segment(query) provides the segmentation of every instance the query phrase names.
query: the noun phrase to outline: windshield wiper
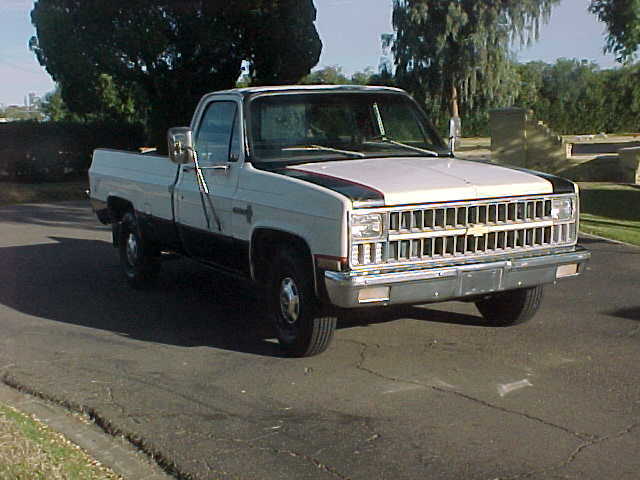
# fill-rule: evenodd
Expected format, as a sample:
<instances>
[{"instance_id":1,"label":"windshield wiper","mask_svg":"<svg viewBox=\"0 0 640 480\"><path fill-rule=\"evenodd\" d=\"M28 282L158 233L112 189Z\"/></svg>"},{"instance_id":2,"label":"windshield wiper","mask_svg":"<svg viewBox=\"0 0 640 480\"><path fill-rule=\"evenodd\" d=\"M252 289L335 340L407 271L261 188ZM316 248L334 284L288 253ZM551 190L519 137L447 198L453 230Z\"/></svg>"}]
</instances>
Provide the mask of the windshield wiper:
<instances>
[{"instance_id":1,"label":"windshield wiper","mask_svg":"<svg viewBox=\"0 0 640 480\"><path fill-rule=\"evenodd\" d=\"M438 152L409 145L390 138L384 135L380 135L366 140L366 141L371 142L375 142L386 143L394 145L411 150L430 155L430 156L439 157L440 155Z\"/></svg>"},{"instance_id":2,"label":"windshield wiper","mask_svg":"<svg viewBox=\"0 0 640 480\"><path fill-rule=\"evenodd\" d=\"M347 156L363 158L367 155L361 152L337 149L329 147L319 145L311 144L313 145L297 146L288 147L280 149L283 151L323 151L342 154Z\"/></svg>"}]
</instances>

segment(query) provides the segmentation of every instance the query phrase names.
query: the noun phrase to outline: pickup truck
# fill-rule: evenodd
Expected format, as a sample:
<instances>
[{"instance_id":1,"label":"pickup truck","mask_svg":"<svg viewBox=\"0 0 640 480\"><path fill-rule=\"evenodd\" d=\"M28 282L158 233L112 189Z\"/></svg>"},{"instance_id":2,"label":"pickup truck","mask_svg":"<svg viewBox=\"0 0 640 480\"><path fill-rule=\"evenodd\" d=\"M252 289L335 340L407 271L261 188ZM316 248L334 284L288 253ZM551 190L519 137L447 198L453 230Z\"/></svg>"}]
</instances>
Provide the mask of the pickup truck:
<instances>
[{"instance_id":1,"label":"pickup truck","mask_svg":"<svg viewBox=\"0 0 640 480\"><path fill-rule=\"evenodd\" d=\"M218 271L246 279L265 291L265 306L283 350L293 356L315 355L325 350L333 337L338 315L346 309L455 300L474 302L488 325L501 326L524 322L539 310L544 286L581 273L591 254L577 244L579 199L575 183L542 173L455 158L452 142L443 142L417 103L405 92L396 88L340 86L247 87L208 94L199 101L190 126L168 130L169 156L96 149L89 173L91 202L100 222L111 225L126 280L137 289L152 283L167 253L184 255Z\"/></svg>"}]
</instances>

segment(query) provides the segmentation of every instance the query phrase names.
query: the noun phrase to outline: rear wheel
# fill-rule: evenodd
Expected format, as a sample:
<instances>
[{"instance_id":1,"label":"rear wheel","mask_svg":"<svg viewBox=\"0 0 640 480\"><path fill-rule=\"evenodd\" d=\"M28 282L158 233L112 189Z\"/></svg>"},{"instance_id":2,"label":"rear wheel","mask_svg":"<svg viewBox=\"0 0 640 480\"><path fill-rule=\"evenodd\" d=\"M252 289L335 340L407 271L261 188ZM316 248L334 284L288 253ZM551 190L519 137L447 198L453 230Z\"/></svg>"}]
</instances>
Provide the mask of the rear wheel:
<instances>
[{"instance_id":1,"label":"rear wheel","mask_svg":"<svg viewBox=\"0 0 640 480\"><path fill-rule=\"evenodd\" d=\"M281 347L289 355L302 357L315 355L324 352L331 342L336 326L336 316L326 313L323 308L315 297L311 273L303 260L302 255L294 251L285 251L277 256L272 265L271 274L268 290L269 309Z\"/></svg>"},{"instance_id":2,"label":"rear wheel","mask_svg":"<svg viewBox=\"0 0 640 480\"><path fill-rule=\"evenodd\" d=\"M483 316L491 325L498 326L506 326L523 323L531 319L539 309L543 295L544 288L542 284L534 287L508 291L497 293L476 302L475 303L478 309Z\"/></svg>"},{"instance_id":3,"label":"rear wheel","mask_svg":"<svg viewBox=\"0 0 640 480\"><path fill-rule=\"evenodd\" d=\"M145 244L134 212L128 212L124 214L121 222L119 244L120 262L127 281L134 288L139 289L144 288L152 284L155 280L160 269L160 265L158 256L153 254L153 250L150 246Z\"/></svg>"}]
</instances>

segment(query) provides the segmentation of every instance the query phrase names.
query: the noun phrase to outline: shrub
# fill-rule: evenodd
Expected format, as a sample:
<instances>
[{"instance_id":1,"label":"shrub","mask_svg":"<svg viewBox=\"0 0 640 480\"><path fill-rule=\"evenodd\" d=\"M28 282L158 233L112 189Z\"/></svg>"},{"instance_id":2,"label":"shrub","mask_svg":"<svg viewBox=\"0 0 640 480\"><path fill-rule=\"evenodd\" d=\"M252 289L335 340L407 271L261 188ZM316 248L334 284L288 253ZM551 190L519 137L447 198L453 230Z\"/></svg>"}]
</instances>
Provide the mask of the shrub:
<instances>
[{"instance_id":1,"label":"shrub","mask_svg":"<svg viewBox=\"0 0 640 480\"><path fill-rule=\"evenodd\" d=\"M144 128L140 125L120 124L105 122L85 123L63 122L43 122L25 121L0 124L0 180L35 182L60 181L66 178L84 175L90 166L92 152L96 148L107 148L133 150L144 144L145 139Z\"/></svg>"}]
</instances>

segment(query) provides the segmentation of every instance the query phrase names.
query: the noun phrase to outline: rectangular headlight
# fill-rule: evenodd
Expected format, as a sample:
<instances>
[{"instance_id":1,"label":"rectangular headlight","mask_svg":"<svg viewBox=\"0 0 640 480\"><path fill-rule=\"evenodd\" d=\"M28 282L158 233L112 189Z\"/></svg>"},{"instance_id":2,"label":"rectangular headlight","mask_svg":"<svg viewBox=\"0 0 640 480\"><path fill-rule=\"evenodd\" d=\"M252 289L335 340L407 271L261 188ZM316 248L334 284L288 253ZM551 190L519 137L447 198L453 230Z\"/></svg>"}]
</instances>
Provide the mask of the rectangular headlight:
<instances>
[{"instance_id":1,"label":"rectangular headlight","mask_svg":"<svg viewBox=\"0 0 640 480\"><path fill-rule=\"evenodd\" d=\"M575 210L575 197L562 197L560 198L552 198L552 204L551 215L554 220L561 221L571 220L574 216Z\"/></svg>"},{"instance_id":2,"label":"rectangular headlight","mask_svg":"<svg viewBox=\"0 0 640 480\"><path fill-rule=\"evenodd\" d=\"M380 237L383 235L384 225L382 214L364 214L360 215L352 215L351 220L351 228L352 238L357 240L362 239L375 239Z\"/></svg>"}]
</instances>

